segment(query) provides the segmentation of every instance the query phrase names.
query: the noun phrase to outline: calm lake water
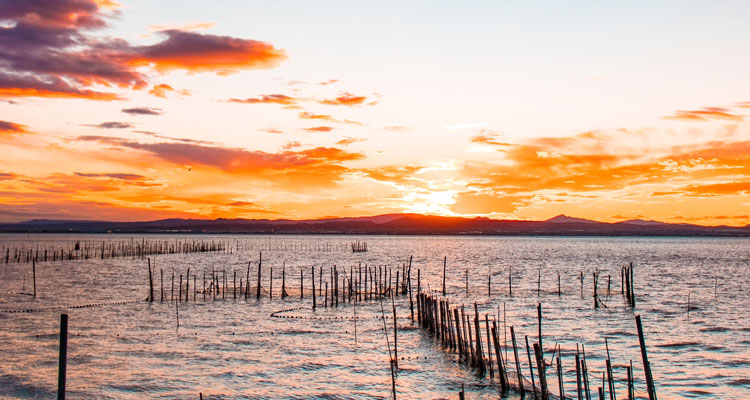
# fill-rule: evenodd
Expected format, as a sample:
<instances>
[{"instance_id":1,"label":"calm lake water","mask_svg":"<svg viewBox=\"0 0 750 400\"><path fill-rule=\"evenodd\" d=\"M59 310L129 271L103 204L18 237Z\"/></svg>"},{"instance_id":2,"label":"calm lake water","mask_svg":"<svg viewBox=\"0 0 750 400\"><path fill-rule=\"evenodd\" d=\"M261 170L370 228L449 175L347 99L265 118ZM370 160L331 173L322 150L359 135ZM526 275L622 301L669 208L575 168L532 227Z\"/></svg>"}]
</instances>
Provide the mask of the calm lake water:
<instances>
[{"instance_id":1,"label":"calm lake water","mask_svg":"<svg viewBox=\"0 0 750 400\"><path fill-rule=\"evenodd\" d=\"M415 286L418 268L423 290L442 289L443 256L447 257L447 292L452 304L471 305L499 320L504 333L513 324L517 335L537 339L536 305L541 302L544 311L543 340L548 360L555 344L560 345L567 396L575 393L575 344L585 344L592 388L600 386L606 356L605 337L612 357L618 398L626 398L625 367L633 360L638 398L647 398L634 315L641 314L658 398L750 399L750 238L627 238L347 236L95 235L0 235L0 398L52 398L56 395L59 320L60 312L69 313L68 398L163 399L232 398L390 398L391 376L379 301L312 310L310 271L324 267L324 286L331 267L401 267L413 255L412 278ZM470 399L499 398L496 385L456 362L457 357L410 322L408 295L397 298L399 370L395 373L398 398L456 398L463 383ZM32 292L32 264L10 262L5 264L5 248L71 248L76 239L86 243L143 241L221 241L233 248L231 253L170 254L150 256L155 273L156 302L147 303L148 268L146 259L122 258L40 262L36 264L37 298L23 294ZM225 299L192 299L184 303L160 302L160 270L169 297L172 273L185 275L189 267L200 290L204 271L226 271L230 287ZM233 272L244 279L250 261L250 280L256 283L259 252L263 251L262 300L232 297ZM628 308L620 292L620 269L631 261L635 264L636 309ZM593 272L600 271L599 292L607 308L593 308ZM368 253L352 253L349 244L355 240L367 241ZM548 370L551 392L558 393L555 368ZM286 273L287 298L280 299L282 267ZM304 274L304 299L299 296L300 269ZM273 299L269 299L269 272L273 268ZM510 297L508 283L511 273L513 289ZM394 320L386 320L390 335ZM541 292L536 290L541 270ZM583 294L579 277L584 271ZM528 369L524 351L521 364ZM558 272L562 293L558 296ZM84 308L68 307L101 304Z\"/></svg>"}]
</instances>

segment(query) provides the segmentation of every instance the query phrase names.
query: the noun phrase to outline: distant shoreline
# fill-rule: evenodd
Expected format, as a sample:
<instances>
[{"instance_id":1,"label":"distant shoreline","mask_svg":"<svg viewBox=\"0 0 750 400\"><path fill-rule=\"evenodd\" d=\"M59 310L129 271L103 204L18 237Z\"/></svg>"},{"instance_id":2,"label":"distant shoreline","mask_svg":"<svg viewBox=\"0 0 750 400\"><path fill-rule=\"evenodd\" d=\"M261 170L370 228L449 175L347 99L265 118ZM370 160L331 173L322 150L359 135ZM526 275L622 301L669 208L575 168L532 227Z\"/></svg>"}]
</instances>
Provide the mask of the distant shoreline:
<instances>
[{"instance_id":1,"label":"distant shoreline","mask_svg":"<svg viewBox=\"0 0 750 400\"><path fill-rule=\"evenodd\" d=\"M34 220L25 222L0 224L0 232L13 233L140 234L233 234L259 235L282 234L326 235L414 235L423 236L446 235L479 236L585 236L598 237L602 236L713 237L750 237L750 226L739 227L665 223L657 221L631 220L612 223L594 221L561 215L544 221L506 220L433 216L414 214L389 214L368 217L348 218L334 218L310 220L277 220L219 219L213 220L179 219L133 222Z\"/></svg>"}]
</instances>

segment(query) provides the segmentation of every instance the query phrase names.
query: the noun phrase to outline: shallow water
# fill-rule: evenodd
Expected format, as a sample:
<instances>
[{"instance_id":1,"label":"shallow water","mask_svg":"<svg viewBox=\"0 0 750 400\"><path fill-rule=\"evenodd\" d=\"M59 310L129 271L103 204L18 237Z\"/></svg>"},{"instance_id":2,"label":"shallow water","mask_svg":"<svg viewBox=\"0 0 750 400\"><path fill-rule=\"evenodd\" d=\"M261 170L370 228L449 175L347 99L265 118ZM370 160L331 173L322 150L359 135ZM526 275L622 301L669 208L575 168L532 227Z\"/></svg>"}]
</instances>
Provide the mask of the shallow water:
<instances>
[{"instance_id":1,"label":"shallow water","mask_svg":"<svg viewBox=\"0 0 750 400\"><path fill-rule=\"evenodd\" d=\"M566 394L575 394L575 344L585 344L593 390L600 385L606 354L606 336L613 364L618 398L625 398L625 365L633 360L638 398L647 398L634 315L641 314L657 391L660 398L750 398L750 263L750 238L595 238L414 236L350 236L22 235L0 235L0 248L70 247L76 240L87 242L142 240L213 240L227 242L233 253L173 254L150 256L155 273L156 302L147 304L147 260L127 258L37 262L37 298L18 293L31 291L31 263L0 264L0 398L53 398L56 392L59 313L69 313L68 398L198 398L199 392L206 398L389 398L392 381L379 301L358 304L355 342L354 307L348 304L312 311L310 269L324 267L324 282L329 280L328 269L334 265L348 269L359 265L399 267L413 255L412 280L419 268L423 290L441 290L443 257L447 256L447 292L452 304L477 302L481 314L498 315L504 341L506 328L513 324L518 335L537 341L536 304L541 303L544 311L543 336L547 359L556 343L561 347ZM398 398L455 398L462 383L471 398L498 398L498 389L488 378L478 377L409 320L409 301L407 296L397 298L399 369L396 376ZM201 287L203 270L226 270L230 287L225 299L203 299L202 293L184 303L160 302L160 269L169 295L171 273L185 274L188 266ZM268 289L270 267L274 274L274 298L232 298L232 270L244 279L249 261L251 283L257 280L257 260L263 250L262 288ZM620 267L631 261L635 264L636 309L627 308L620 293ZM601 270L599 291L608 307L594 309L592 273ZM366 240L369 252L353 253L347 248L351 240ZM286 272L288 299L279 298L282 265ZM547 370L551 393L559 392L555 368ZM304 271L305 298L299 299L299 270ZM513 295L509 297L508 278L512 272ZM541 270L541 291L537 294L537 276ZM584 271L583 297L579 279ZM563 292L558 295L558 271ZM385 322L392 335L392 318ZM607 298L608 276L612 279ZM466 270L470 279L466 292Z\"/></svg>"}]
</instances>

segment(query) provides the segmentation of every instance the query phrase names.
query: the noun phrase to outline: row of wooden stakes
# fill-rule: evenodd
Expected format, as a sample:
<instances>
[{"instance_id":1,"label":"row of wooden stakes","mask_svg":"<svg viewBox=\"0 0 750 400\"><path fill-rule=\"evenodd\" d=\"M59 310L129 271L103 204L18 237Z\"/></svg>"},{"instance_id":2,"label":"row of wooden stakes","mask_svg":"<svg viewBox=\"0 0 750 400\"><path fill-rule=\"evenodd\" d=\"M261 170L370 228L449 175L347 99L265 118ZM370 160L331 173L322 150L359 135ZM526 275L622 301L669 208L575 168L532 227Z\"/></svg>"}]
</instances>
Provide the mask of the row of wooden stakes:
<instances>
[{"instance_id":1,"label":"row of wooden stakes","mask_svg":"<svg viewBox=\"0 0 750 400\"><path fill-rule=\"evenodd\" d=\"M141 259L151 255L209 252L231 252L232 248L230 244L224 241L206 240L175 241L169 240L147 240L137 241L84 242L76 241L68 246L47 248L13 248L12 255L10 247L5 248L4 264L17 263L80 260L99 258L103 259L126 258Z\"/></svg>"},{"instance_id":2,"label":"row of wooden stakes","mask_svg":"<svg viewBox=\"0 0 750 400\"><path fill-rule=\"evenodd\" d=\"M542 339L542 310L541 303L537 306L539 326L538 342L533 343L533 358L528 336L525 336L526 353L531 383L525 380L514 327L510 326L514 365L509 365L511 359L504 359L498 332L497 322L485 313L483 321L474 302L474 316L467 315L465 307L452 307L447 299L443 299L424 293L417 293L417 317L419 326L430 335L439 340L443 347L457 354L459 361L473 369L482 377L488 373L492 381L497 374L500 391L504 394L510 390L516 390L522 397L527 393L532 394L535 399L548 400L552 394L547 382L547 363L544 358ZM576 370L576 397L566 397L563 370L560 353L556 348L552 357L557 353L556 366L559 399L575 398L579 400L592 400L591 391L594 385L590 380L586 359L585 346L581 355L577 347L575 356ZM647 355L640 315L635 315L649 400L657 400L650 364ZM606 370L602 377L602 386L598 387L599 400L604 400L607 393L610 400L616 400L615 379L609 354L607 349ZM627 399L631 400L635 398L635 389L632 360L627 368ZM464 394L463 389L458 397L463 398Z\"/></svg>"}]
</instances>

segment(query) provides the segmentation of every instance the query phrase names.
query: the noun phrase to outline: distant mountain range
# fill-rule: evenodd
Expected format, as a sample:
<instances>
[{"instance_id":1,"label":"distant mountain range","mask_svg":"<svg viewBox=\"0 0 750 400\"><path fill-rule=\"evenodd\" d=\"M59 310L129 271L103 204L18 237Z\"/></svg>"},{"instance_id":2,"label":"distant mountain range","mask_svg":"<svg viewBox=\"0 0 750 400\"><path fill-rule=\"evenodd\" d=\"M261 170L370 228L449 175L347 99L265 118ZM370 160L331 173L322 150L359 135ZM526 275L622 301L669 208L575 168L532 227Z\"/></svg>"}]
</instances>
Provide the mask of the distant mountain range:
<instances>
[{"instance_id":1,"label":"distant mountain range","mask_svg":"<svg viewBox=\"0 0 750 400\"><path fill-rule=\"evenodd\" d=\"M468 218L433 216L414 214L387 214L378 216L349 218L329 218L308 220L228 219L205 220L201 219L169 219L140 222L120 222L65 220L32 220L24 222L0 224L0 232L41 233L45 232L58 233L221 233L275 234L414 234L419 235L442 234L489 235L550 235L573 236L750 236L750 225L743 227L715 226L704 226L688 224L675 224L653 221L631 220L614 223L607 223L560 215L544 221L500 220L485 218Z\"/></svg>"}]
</instances>

